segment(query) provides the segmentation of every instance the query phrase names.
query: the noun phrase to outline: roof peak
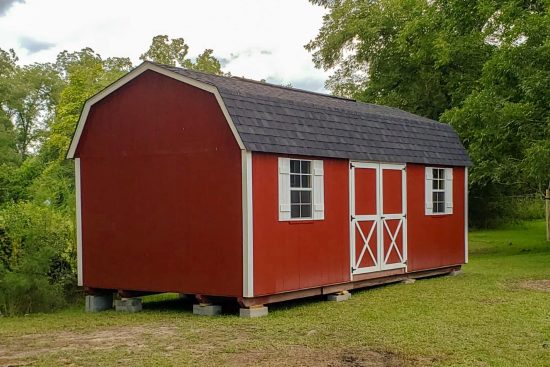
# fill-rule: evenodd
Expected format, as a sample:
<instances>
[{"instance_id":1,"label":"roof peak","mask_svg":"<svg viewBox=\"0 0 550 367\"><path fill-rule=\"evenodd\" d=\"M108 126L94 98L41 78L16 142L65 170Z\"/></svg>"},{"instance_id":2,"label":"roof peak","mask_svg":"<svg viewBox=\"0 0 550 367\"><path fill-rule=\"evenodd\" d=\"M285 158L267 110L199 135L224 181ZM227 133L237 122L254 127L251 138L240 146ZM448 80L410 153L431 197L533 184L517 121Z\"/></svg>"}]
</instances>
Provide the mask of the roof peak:
<instances>
[{"instance_id":1,"label":"roof peak","mask_svg":"<svg viewBox=\"0 0 550 367\"><path fill-rule=\"evenodd\" d=\"M234 80L270 87L286 90L319 96L352 102L359 102L355 99L338 96L325 93L317 92L312 91L299 88L291 87L284 86L272 83L260 81L244 77L218 75L192 69L182 67L174 66L148 61L153 64L166 68L182 70L188 72L201 74L206 76L219 78L223 79Z\"/></svg>"}]
</instances>

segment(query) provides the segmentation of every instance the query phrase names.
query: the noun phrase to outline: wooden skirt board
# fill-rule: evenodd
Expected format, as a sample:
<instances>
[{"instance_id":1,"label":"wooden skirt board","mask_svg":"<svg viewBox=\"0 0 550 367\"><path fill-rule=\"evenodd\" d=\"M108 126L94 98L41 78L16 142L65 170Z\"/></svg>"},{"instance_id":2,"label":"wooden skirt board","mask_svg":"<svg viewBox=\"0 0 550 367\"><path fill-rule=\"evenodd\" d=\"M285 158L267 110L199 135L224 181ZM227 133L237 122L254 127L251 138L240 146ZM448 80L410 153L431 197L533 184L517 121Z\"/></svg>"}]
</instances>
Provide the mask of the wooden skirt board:
<instances>
[{"instance_id":1,"label":"wooden skirt board","mask_svg":"<svg viewBox=\"0 0 550 367\"><path fill-rule=\"evenodd\" d=\"M350 256L352 275L406 267L407 256L406 237L406 166L397 164L384 164L361 162L350 162Z\"/></svg>"}]
</instances>

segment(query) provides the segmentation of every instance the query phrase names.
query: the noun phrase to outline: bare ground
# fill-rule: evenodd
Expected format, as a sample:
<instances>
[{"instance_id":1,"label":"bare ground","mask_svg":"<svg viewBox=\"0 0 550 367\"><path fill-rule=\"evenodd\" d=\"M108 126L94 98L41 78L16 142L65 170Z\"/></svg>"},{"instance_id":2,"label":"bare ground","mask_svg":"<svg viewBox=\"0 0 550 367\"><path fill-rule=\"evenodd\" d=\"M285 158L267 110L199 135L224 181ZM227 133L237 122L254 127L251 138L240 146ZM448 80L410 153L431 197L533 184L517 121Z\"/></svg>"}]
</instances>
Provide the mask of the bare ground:
<instances>
[{"instance_id":1,"label":"bare ground","mask_svg":"<svg viewBox=\"0 0 550 367\"><path fill-rule=\"evenodd\" d=\"M520 287L526 289L545 292L550 292L550 279L542 279L538 280L527 280L520 283Z\"/></svg>"},{"instance_id":2,"label":"bare ground","mask_svg":"<svg viewBox=\"0 0 550 367\"><path fill-rule=\"evenodd\" d=\"M259 349L240 349L238 345L243 345L244 339L240 340L227 330L213 333L209 330L187 330L187 337L174 326L156 325L106 328L89 332L77 331L61 331L49 333L31 334L12 337L0 341L0 367L33 365L45 359L59 365L90 365L94 354L102 354L110 350L114 353L121 350L130 352L130 356L120 357L119 364L135 364L141 360L140 356L147 356L153 352L160 353L163 359L178 361L177 355L183 353L203 365L209 364L232 366L315 366L336 367L383 367L428 366L434 363L432 359L406 359L391 352L355 348L343 349L312 348L300 345L291 345L287 347L270 347ZM81 355L93 356L88 363Z\"/></svg>"}]
</instances>

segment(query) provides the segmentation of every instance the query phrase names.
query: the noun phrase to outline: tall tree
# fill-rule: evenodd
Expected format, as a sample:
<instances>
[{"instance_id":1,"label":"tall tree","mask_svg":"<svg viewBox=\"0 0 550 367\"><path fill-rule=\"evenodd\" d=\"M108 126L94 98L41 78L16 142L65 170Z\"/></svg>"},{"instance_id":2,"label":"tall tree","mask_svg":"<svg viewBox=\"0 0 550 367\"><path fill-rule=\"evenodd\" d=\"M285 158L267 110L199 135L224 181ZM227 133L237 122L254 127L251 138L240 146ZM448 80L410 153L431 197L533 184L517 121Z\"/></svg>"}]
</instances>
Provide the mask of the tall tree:
<instances>
[{"instance_id":1,"label":"tall tree","mask_svg":"<svg viewBox=\"0 0 550 367\"><path fill-rule=\"evenodd\" d=\"M5 164L15 164L19 162L20 158L17 151L16 137L10 117L4 107L0 108L0 165ZM13 50L7 51L0 49L0 106L5 106L11 92L10 87L11 81L15 72L17 58Z\"/></svg>"},{"instance_id":2,"label":"tall tree","mask_svg":"<svg viewBox=\"0 0 550 367\"><path fill-rule=\"evenodd\" d=\"M147 51L140 56L140 59L144 61L151 61L166 65L177 66L189 69L192 69L216 75L224 75L219 61L213 55L213 49L205 49L195 60L188 58L189 47L185 42L183 38L174 38L171 41L167 35L158 35L153 38L152 43Z\"/></svg>"},{"instance_id":3,"label":"tall tree","mask_svg":"<svg viewBox=\"0 0 550 367\"><path fill-rule=\"evenodd\" d=\"M305 46L312 53L316 66L335 70L326 86L336 94L351 96L361 100L394 106L428 117L450 123L457 129L474 163L470 173L472 218L477 224L504 214L509 206L505 197L529 193L548 184L550 174L545 162L550 162L549 130L550 40L549 1L487 0L464 1L460 0L309 0L315 4L326 7L328 11L317 37Z\"/></svg>"},{"instance_id":4,"label":"tall tree","mask_svg":"<svg viewBox=\"0 0 550 367\"><path fill-rule=\"evenodd\" d=\"M37 150L44 138L44 133L47 129L57 103L62 85L62 81L53 65L47 64L35 64L21 67L17 66L8 83L9 91L2 106L4 111L9 117L13 123L17 148L22 159Z\"/></svg>"},{"instance_id":5,"label":"tall tree","mask_svg":"<svg viewBox=\"0 0 550 367\"><path fill-rule=\"evenodd\" d=\"M353 0L311 0L312 3L326 7L329 11L316 38L305 46L313 55L313 61L317 67L335 70L325 86L334 93L371 102L395 106L425 116L436 119L447 109L460 103L474 86L481 72L482 66L493 48L485 42L484 26L488 17L496 11L490 5L476 6L462 0L379 0L375 1Z\"/></svg>"}]
</instances>

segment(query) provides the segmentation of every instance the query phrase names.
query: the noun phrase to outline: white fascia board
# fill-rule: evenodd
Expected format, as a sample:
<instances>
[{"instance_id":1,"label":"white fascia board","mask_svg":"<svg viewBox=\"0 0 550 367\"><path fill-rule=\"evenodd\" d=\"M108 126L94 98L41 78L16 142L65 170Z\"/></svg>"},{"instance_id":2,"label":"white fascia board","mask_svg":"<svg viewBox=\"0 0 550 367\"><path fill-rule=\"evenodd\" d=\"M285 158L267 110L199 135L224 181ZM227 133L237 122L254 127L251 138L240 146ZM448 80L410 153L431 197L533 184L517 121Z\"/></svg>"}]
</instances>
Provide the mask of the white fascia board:
<instances>
[{"instance_id":1,"label":"white fascia board","mask_svg":"<svg viewBox=\"0 0 550 367\"><path fill-rule=\"evenodd\" d=\"M72 140L67 155L67 159L73 159L91 107L98 102L146 71L150 70L211 93L214 95L241 150L245 150L244 145L238 133L234 123L217 88L210 84L204 83L163 68L155 64L148 62L144 62L133 70L107 87L96 95L87 100L82 111Z\"/></svg>"}]
</instances>

